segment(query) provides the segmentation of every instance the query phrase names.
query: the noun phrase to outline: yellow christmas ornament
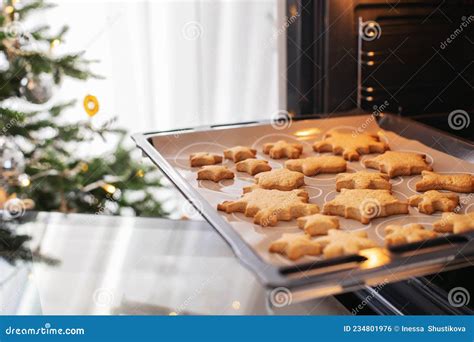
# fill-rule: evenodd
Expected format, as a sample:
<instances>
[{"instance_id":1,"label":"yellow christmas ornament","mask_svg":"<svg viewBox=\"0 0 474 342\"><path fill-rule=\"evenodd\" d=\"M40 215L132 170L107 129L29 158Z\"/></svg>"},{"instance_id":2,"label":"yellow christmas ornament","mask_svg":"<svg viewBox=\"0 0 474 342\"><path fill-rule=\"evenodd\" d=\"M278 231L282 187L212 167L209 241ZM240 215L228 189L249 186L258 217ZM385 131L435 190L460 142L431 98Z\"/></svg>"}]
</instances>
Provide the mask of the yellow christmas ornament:
<instances>
[{"instance_id":1,"label":"yellow christmas ornament","mask_svg":"<svg viewBox=\"0 0 474 342\"><path fill-rule=\"evenodd\" d=\"M85 96L83 104L84 106L84 108L87 114L91 117L95 116L99 110L99 103L97 97L95 97L95 96L90 94Z\"/></svg>"}]
</instances>

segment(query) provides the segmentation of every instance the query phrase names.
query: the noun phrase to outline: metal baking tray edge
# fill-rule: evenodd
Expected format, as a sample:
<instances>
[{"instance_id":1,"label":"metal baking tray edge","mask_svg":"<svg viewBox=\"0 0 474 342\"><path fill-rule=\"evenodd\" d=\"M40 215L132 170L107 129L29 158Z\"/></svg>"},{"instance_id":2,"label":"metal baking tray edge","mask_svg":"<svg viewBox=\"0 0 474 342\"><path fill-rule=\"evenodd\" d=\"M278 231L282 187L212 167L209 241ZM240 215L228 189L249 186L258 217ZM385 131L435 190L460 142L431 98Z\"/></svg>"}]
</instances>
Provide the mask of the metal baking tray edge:
<instances>
[{"instance_id":1,"label":"metal baking tray edge","mask_svg":"<svg viewBox=\"0 0 474 342\"><path fill-rule=\"evenodd\" d=\"M226 241L240 261L255 274L263 285L269 288L283 287L290 289L295 302L311 298L325 296L354 290L368 285L372 286L382 282L399 281L414 276L419 276L455 268L463 267L474 259L474 233L464 234L457 239L449 239L446 248L402 257L398 257L390 264L367 269L351 268L322 274L291 277L285 275L285 267L280 267L267 263L260 258L252 249L210 204L167 161L155 148L149 140L153 136L164 134L179 134L183 133L269 124L270 120L257 121L220 125L204 126L183 129L133 134L132 138L145 155L153 162L195 208ZM385 130L392 131L404 137L417 140L427 145L432 145L433 139L442 140L447 148L445 152L462 159L472 157L474 145L470 143L411 120L384 113L376 117L378 126ZM300 273L304 273L328 261L324 260L304 267L299 265ZM315 115L292 119L299 120L325 119L325 115ZM360 261L362 257L356 255L352 257L341 257L348 263ZM461 249L463 253L461 257L457 254ZM337 262L338 258L329 260ZM406 264L408 258L410 263Z\"/></svg>"}]
</instances>

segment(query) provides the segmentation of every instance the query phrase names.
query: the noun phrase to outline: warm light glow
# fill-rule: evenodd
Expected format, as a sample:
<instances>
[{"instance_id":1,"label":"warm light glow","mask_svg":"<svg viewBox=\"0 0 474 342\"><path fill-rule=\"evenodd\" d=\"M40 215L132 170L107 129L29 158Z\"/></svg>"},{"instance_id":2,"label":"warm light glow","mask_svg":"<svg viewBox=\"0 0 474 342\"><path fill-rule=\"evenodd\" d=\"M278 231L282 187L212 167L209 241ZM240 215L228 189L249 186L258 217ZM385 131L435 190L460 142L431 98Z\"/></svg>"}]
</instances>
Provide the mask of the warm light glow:
<instances>
[{"instance_id":1,"label":"warm light glow","mask_svg":"<svg viewBox=\"0 0 474 342\"><path fill-rule=\"evenodd\" d=\"M51 48L54 48L58 46L61 42L59 39L54 39L50 44Z\"/></svg>"},{"instance_id":2,"label":"warm light glow","mask_svg":"<svg viewBox=\"0 0 474 342\"><path fill-rule=\"evenodd\" d=\"M368 60L367 65L371 66L375 64L374 61L369 61Z\"/></svg>"},{"instance_id":3,"label":"warm light glow","mask_svg":"<svg viewBox=\"0 0 474 342\"><path fill-rule=\"evenodd\" d=\"M176 316L179 315L175 312L171 312L170 311L169 316Z\"/></svg>"},{"instance_id":4,"label":"warm light glow","mask_svg":"<svg viewBox=\"0 0 474 342\"><path fill-rule=\"evenodd\" d=\"M390 257L386 254L384 249L380 248L369 248L371 249L366 249L361 251L360 254L361 255L367 258L367 260L361 263L360 267L364 269L368 269L381 266L390 262Z\"/></svg>"},{"instance_id":5,"label":"warm light glow","mask_svg":"<svg viewBox=\"0 0 474 342\"><path fill-rule=\"evenodd\" d=\"M373 87L369 87L365 90L368 92L373 92L374 90L374 88Z\"/></svg>"},{"instance_id":6,"label":"warm light glow","mask_svg":"<svg viewBox=\"0 0 474 342\"><path fill-rule=\"evenodd\" d=\"M6 14L10 14L14 12L14 7L12 6L6 6L4 10L4 11Z\"/></svg>"},{"instance_id":7,"label":"warm light glow","mask_svg":"<svg viewBox=\"0 0 474 342\"><path fill-rule=\"evenodd\" d=\"M319 128L312 128L308 129L300 130L294 133L297 137L304 137L313 136L318 134L322 132L321 131Z\"/></svg>"},{"instance_id":8,"label":"warm light glow","mask_svg":"<svg viewBox=\"0 0 474 342\"><path fill-rule=\"evenodd\" d=\"M90 169L89 168L88 164L84 163L82 163L81 166L81 170L82 172L86 172Z\"/></svg>"},{"instance_id":9,"label":"warm light glow","mask_svg":"<svg viewBox=\"0 0 474 342\"><path fill-rule=\"evenodd\" d=\"M241 305L239 301L233 301L232 305L233 309L238 310L239 310Z\"/></svg>"},{"instance_id":10,"label":"warm light glow","mask_svg":"<svg viewBox=\"0 0 474 342\"><path fill-rule=\"evenodd\" d=\"M144 171L140 169L141 170L139 170L136 172L136 176L141 178L144 177Z\"/></svg>"},{"instance_id":11,"label":"warm light glow","mask_svg":"<svg viewBox=\"0 0 474 342\"><path fill-rule=\"evenodd\" d=\"M373 56L376 54L372 51L371 51L367 53L367 56Z\"/></svg>"},{"instance_id":12,"label":"warm light glow","mask_svg":"<svg viewBox=\"0 0 474 342\"><path fill-rule=\"evenodd\" d=\"M117 189L116 188L114 185L110 184L106 184L102 185L102 188L107 192L111 194L115 193Z\"/></svg>"}]
</instances>

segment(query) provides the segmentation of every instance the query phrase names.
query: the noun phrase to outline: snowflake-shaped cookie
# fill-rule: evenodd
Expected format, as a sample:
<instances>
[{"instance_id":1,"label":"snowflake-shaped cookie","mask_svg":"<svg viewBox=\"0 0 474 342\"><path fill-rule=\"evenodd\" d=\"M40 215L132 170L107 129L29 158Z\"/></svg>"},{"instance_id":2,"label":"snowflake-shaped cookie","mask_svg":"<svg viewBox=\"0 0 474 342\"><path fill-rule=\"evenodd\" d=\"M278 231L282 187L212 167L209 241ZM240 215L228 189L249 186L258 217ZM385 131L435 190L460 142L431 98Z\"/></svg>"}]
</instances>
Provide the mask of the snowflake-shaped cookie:
<instances>
[{"instance_id":1,"label":"snowflake-shaped cookie","mask_svg":"<svg viewBox=\"0 0 474 342\"><path fill-rule=\"evenodd\" d=\"M313 214L313 215L301 217L297 219L298 227L304 230L305 233L311 236L320 235L325 235L329 230L334 229L339 229L339 221L336 217L319 214Z\"/></svg>"},{"instance_id":2,"label":"snowflake-shaped cookie","mask_svg":"<svg viewBox=\"0 0 474 342\"><path fill-rule=\"evenodd\" d=\"M408 214L408 203L399 200L393 196L389 190L354 189L342 189L340 194L337 195L335 199L324 204L323 213L325 214L342 216L346 218L358 220L362 223L367 224L373 219L379 217L384 217L399 214Z\"/></svg>"},{"instance_id":3,"label":"snowflake-shaped cookie","mask_svg":"<svg viewBox=\"0 0 474 342\"><path fill-rule=\"evenodd\" d=\"M289 234L283 234L281 238L273 242L270 246L269 251L272 253L279 253L286 256L291 260L295 260L306 255L311 255L313 256L321 254L322 247L319 243L312 241L308 235L299 233L293 233Z\"/></svg>"},{"instance_id":4,"label":"snowflake-shaped cookie","mask_svg":"<svg viewBox=\"0 0 474 342\"><path fill-rule=\"evenodd\" d=\"M411 243L422 241L438 237L437 233L426 229L420 224L409 224L407 225L390 225L385 228L386 235L385 238L385 245L390 246Z\"/></svg>"},{"instance_id":5,"label":"snowflake-shaped cookie","mask_svg":"<svg viewBox=\"0 0 474 342\"><path fill-rule=\"evenodd\" d=\"M328 235L316 238L313 241L322 245L323 247L323 255L327 258L331 258L345 255L356 254L361 250L369 248L376 247L375 242L369 239L366 232L360 231L355 231L329 230Z\"/></svg>"},{"instance_id":6,"label":"snowflake-shaped cookie","mask_svg":"<svg viewBox=\"0 0 474 342\"><path fill-rule=\"evenodd\" d=\"M418 207L419 212L431 215L433 213L436 211L451 212L455 210L459 203L459 195L452 193L445 193L434 190L430 190L421 195L415 195L410 197L408 201L410 206Z\"/></svg>"},{"instance_id":7,"label":"snowflake-shaped cookie","mask_svg":"<svg viewBox=\"0 0 474 342\"><path fill-rule=\"evenodd\" d=\"M371 172L359 171L354 173L341 173L336 176L336 190L339 191L344 188L349 189L380 189L391 190L391 184L389 180L390 178L388 175L376 172Z\"/></svg>"},{"instance_id":8,"label":"snowflake-shaped cookie","mask_svg":"<svg viewBox=\"0 0 474 342\"><path fill-rule=\"evenodd\" d=\"M244 187L244 193L249 192L256 188L271 189L286 191L296 189L304 185L304 177L303 173L291 171L287 169L278 169L274 170L260 173L255 176L255 183L257 184L248 187Z\"/></svg>"},{"instance_id":9,"label":"snowflake-shaped cookie","mask_svg":"<svg viewBox=\"0 0 474 342\"><path fill-rule=\"evenodd\" d=\"M271 158L276 159L286 158L293 159L299 158L303 151L303 146L298 143L289 143L285 140L281 140L274 143L268 143L264 144L263 148L263 152L271 157Z\"/></svg>"},{"instance_id":10,"label":"snowflake-shaped cookie","mask_svg":"<svg viewBox=\"0 0 474 342\"><path fill-rule=\"evenodd\" d=\"M427 170L431 171L432 167L426 162L426 155L412 152L406 152L388 151L383 154L371 159L364 160L364 164L366 167L376 169L389 175L390 179L397 176L406 176L420 174L422 171Z\"/></svg>"},{"instance_id":11,"label":"snowflake-shaped cookie","mask_svg":"<svg viewBox=\"0 0 474 342\"><path fill-rule=\"evenodd\" d=\"M266 160L254 159L255 158L250 158L236 163L236 170L240 172L245 172L253 176L261 172L264 172L272 170L272 168Z\"/></svg>"},{"instance_id":12,"label":"snowflake-shaped cookie","mask_svg":"<svg viewBox=\"0 0 474 342\"><path fill-rule=\"evenodd\" d=\"M364 133L356 134L337 131L331 131L326 133L322 141L314 142L313 149L318 152L332 152L335 154L342 155L345 159L350 161L355 160L359 160L361 154L382 153L390 148L386 143L380 141L379 137L377 135Z\"/></svg>"},{"instance_id":13,"label":"snowflake-shaped cookie","mask_svg":"<svg viewBox=\"0 0 474 342\"><path fill-rule=\"evenodd\" d=\"M435 222L434 223L434 230L438 232L451 232L455 234L459 234L474 230L474 211L466 214L443 213L441 219Z\"/></svg>"},{"instance_id":14,"label":"snowflake-shaped cookie","mask_svg":"<svg viewBox=\"0 0 474 342\"><path fill-rule=\"evenodd\" d=\"M285 167L290 170L295 171L301 172L307 176L314 176L321 173L335 173L342 172L346 171L347 163L343 158L335 156L314 156L316 157L311 157L300 159L289 160L285 162Z\"/></svg>"},{"instance_id":15,"label":"snowflake-shaped cookie","mask_svg":"<svg viewBox=\"0 0 474 342\"><path fill-rule=\"evenodd\" d=\"M264 226L272 226L276 225L278 221L289 221L298 217L310 215L319 212L319 207L315 204L308 204L309 194L303 190L282 191L278 190L255 189L245 194L239 199L235 201L226 201L218 205L217 209L228 213L237 212L241 212L250 217L254 217L254 223Z\"/></svg>"}]
</instances>

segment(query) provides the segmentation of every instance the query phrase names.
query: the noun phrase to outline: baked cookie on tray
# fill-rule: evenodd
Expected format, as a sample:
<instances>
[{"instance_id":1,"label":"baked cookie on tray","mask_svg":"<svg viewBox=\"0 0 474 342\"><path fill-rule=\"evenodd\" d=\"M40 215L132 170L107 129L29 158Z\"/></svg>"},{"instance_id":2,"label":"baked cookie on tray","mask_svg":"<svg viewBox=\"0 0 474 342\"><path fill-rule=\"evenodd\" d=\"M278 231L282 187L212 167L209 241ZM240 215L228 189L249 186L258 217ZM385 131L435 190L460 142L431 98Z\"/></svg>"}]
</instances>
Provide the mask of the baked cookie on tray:
<instances>
[{"instance_id":1,"label":"baked cookie on tray","mask_svg":"<svg viewBox=\"0 0 474 342\"><path fill-rule=\"evenodd\" d=\"M385 228L386 235L384 239L386 246L392 246L405 244L410 243L418 242L438 237L440 235L433 231L427 230L420 224L409 224L407 225L390 225Z\"/></svg>"},{"instance_id":2,"label":"baked cookie on tray","mask_svg":"<svg viewBox=\"0 0 474 342\"><path fill-rule=\"evenodd\" d=\"M326 235L329 230L334 229L339 229L339 221L336 216L331 216L319 214L314 214L307 216L301 217L297 219L297 223L299 228L304 230L305 233L311 236L322 235Z\"/></svg>"},{"instance_id":3,"label":"baked cookie on tray","mask_svg":"<svg viewBox=\"0 0 474 342\"><path fill-rule=\"evenodd\" d=\"M320 244L323 248L323 255L327 258L331 258L346 255L357 254L359 251L378 246L375 242L368 238L367 232L361 231L355 231L329 230L328 235L316 238L313 241Z\"/></svg>"},{"instance_id":4,"label":"baked cookie on tray","mask_svg":"<svg viewBox=\"0 0 474 342\"><path fill-rule=\"evenodd\" d=\"M236 170L240 172L245 172L253 176L259 173L268 171L272 170L272 168L266 160L262 160L253 158L250 158L236 163Z\"/></svg>"},{"instance_id":5,"label":"baked cookie on tray","mask_svg":"<svg viewBox=\"0 0 474 342\"><path fill-rule=\"evenodd\" d=\"M310 255L315 256L321 254L322 248L321 244L312 240L308 235L300 233L293 233L289 234L283 234L281 238L271 243L269 250L272 253L279 253L287 257L291 260L295 260L300 258L306 255Z\"/></svg>"},{"instance_id":6,"label":"baked cookie on tray","mask_svg":"<svg viewBox=\"0 0 474 342\"><path fill-rule=\"evenodd\" d=\"M198 170L197 175L197 180L210 180L214 182L218 182L224 179L232 179L235 177L234 173L225 166L219 165L210 165L204 166Z\"/></svg>"},{"instance_id":7,"label":"baked cookie on tray","mask_svg":"<svg viewBox=\"0 0 474 342\"><path fill-rule=\"evenodd\" d=\"M191 167L198 167L208 165L218 164L222 162L223 158L219 155L206 152L199 152L195 153L192 153L189 157L189 159Z\"/></svg>"},{"instance_id":8,"label":"baked cookie on tray","mask_svg":"<svg viewBox=\"0 0 474 342\"><path fill-rule=\"evenodd\" d=\"M341 216L350 219L354 219L359 221L364 224L368 224L371 220L379 217L383 217L400 214L408 214L408 203L399 200L393 196L389 190L354 189L342 189L340 194L337 195L335 199L325 203L323 209L324 214Z\"/></svg>"},{"instance_id":9,"label":"baked cookie on tray","mask_svg":"<svg viewBox=\"0 0 474 342\"><path fill-rule=\"evenodd\" d=\"M318 152L332 152L335 154L341 155L348 161L359 160L361 154L382 153L387 150L390 150L388 144L380 141L379 137L375 134L362 133L358 134L336 131L330 131L325 134L322 141L314 142L313 149Z\"/></svg>"},{"instance_id":10,"label":"baked cookie on tray","mask_svg":"<svg viewBox=\"0 0 474 342\"><path fill-rule=\"evenodd\" d=\"M387 175L382 173L374 172L359 171L354 173L341 173L336 176L336 190L341 192L341 189L378 189L391 190L392 187L390 181L390 177Z\"/></svg>"},{"instance_id":11,"label":"baked cookie on tray","mask_svg":"<svg viewBox=\"0 0 474 342\"><path fill-rule=\"evenodd\" d=\"M426 170L431 171L432 167L426 162L426 155L418 153L410 152L387 151L383 154L373 158L364 160L363 163L365 167L370 168L377 169L381 172L388 174L390 178L398 176L403 176L416 175Z\"/></svg>"},{"instance_id":12,"label":"baked cookie on tray","mask_svg":"<svg viewBox=\"0 0 474 342\"><path fill-rule=\"evenodd\" d=\"M248 186L243 188L244 193L250 192L254 189L258 188L269 189L273 189L285 191L293 190L298 188L304 185L304 176L302 173L288 170L289 169L278 169L274 170L260 173L255 176L255 185Z\"/></svg>"},{"instance_id":13,"label":"baked cookie on tray","mask_svg":"<svg viewBox=\"0 0 474 342\"><path fill-rule=\"evenodd\" d=\"M452 193L445 193L434 190L430 190L421 195L415 195L411 196L408 200L410 206L418 208L419 212L424 213L430 215L434 213L435 211L450 212L454 211L459 204L459 195Z\"/></svg>"},{"instance_id":14,"label":"baked cookie on tray","mask_svg":"<svg viewBox=\"0 0 474 342\"><path fill-rule=\"evenodd\" d=\"M299 158L303 151L303 145L296 143L289 143L285 140L281 140L274 143L268 143L264 144L263 148L263 152L268 155L273 159L280 159L285 158L294 159Z\"/></svg>"},{"instance_id":15,"label":"baked cookie on tray","mask_svg":"<svg viewBox=\"0 0 474 342\"><path fill-rule=\"evenodd\" d=\"M224 150L224 157L235 162L237 162L251 158L255 158L257 151L254 149L244 146L237 146Z\"/></svg>"},{"instance_id":16,"label":"baked cookie on tray","mask_svg":"<svg viewBox=\"0 0 474 342\"><path fill-rule=\"evenodd\" d=\"M444 233L448 232L456 234L459 234L474 230L474 212L465 214L447 213L443 213L441 219L433 223L434 229L435 231Z\"/></svg>"},{"instance_id":17,"label":"baked cookie on tray","mask_svg":"<svg viewBox=\"0 0 474 342\"><path fill-rule=\"evenodd\" d=\"M225 201L217 206L217 209L226 213L241 212L246 216L250 217L254 217L254 223L263 226L272 226L276 225L278 221L288 221L303 216L314 214L319 212L319 207L315 204L308 203L309 199L308 193L301 189L289 191L271 190L257 188L247 193L237 200L233 201Z\"/></svg>"},{"instance_id":18,"label":"baked cookie on tray","mask_svg":"<svg viewBox=\"0 0 474 342\"><path fill-rule=\"evenodd\" d=\"M325 173L337 173L346 171L347 166L347 162L343 158L335 156L314 156L316 157L311 157L300 159L287 160L284 165L288 169L294 171L302 172L305 176L314 176L318 174Z\"/></svg>"},{"instance_id":19,"label":"baked cookie on tray","mask_svg":"<svg viewBox=\"0 0 474 342\"><path fill-rule=\"evenodd\" d=\"M418 182L415 185L417 191L438 190L445 190L463 193L469 193L474 192L474 175L468 174L439 174L434 172L428 171L422 171L422 179Z\"/></svg>"}]
</instances>

